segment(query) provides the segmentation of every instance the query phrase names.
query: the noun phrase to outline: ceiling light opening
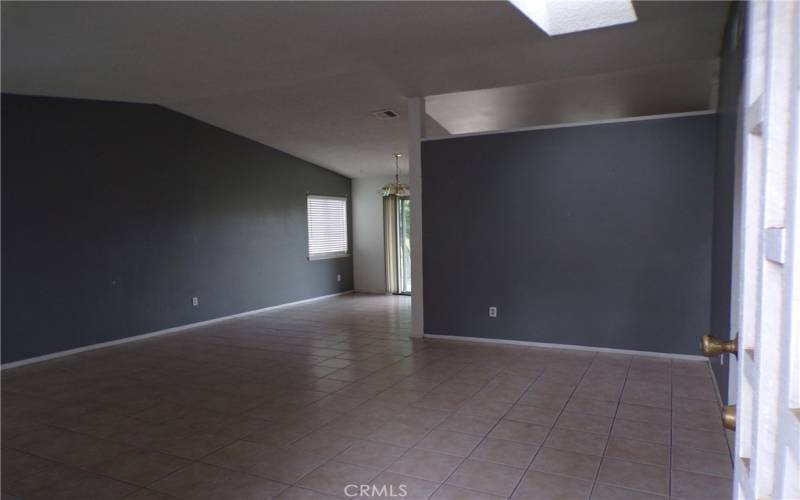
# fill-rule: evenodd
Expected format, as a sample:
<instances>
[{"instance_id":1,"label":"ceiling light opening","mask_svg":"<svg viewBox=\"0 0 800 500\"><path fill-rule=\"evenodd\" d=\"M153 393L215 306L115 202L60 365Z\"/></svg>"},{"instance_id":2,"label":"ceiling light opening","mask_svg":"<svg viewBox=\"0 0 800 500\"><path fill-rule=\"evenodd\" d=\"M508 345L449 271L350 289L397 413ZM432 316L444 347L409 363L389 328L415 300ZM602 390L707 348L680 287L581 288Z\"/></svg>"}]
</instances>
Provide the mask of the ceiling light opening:
<instances>
[{"instance_id":1,"label":"ceiling light opening","mask_svg":"<svg viewBox=\"0 0 800 500\"><path fill-rule=\"evenodd\" d=\"M549 35L553 36L620 25L635 22L637 18L635 10L630 0L509 0L513 5Z\"/></svg>"}]
</instances>

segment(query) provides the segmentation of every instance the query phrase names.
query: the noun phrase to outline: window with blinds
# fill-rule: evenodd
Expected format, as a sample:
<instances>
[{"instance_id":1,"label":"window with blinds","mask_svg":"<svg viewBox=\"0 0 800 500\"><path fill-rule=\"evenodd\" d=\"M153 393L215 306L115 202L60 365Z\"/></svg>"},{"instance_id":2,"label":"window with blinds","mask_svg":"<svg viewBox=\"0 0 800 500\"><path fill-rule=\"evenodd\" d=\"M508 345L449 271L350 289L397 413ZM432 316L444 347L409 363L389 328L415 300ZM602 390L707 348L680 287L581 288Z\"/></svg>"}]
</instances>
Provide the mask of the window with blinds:
<instances>
[{"instance_id":1,"label":"window with blinds","mask_svg":"<svg viewBox=\"0 0 800 500\"><path fill-rule=\"evenodd\" d=\"M340 197L309 195L307 199L308 233L308 257L312 260L339 257L348 255L347 218L347 199Z\"/></svg>"}]
</instances>

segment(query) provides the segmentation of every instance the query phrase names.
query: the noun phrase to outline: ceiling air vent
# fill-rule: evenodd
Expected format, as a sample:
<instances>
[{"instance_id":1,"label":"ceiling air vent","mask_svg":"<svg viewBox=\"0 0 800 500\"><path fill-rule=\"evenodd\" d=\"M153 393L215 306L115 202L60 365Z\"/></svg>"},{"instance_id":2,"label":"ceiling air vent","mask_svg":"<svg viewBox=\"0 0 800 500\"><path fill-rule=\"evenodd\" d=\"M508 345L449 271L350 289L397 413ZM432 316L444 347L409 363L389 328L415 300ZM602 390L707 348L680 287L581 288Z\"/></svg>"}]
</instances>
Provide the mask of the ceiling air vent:
<instances>
[{"instance_id":1,"label":"ceiling air vent","mask_svg":"<svg viewBox=\"0 0 800 500\"><path fill-rule=\"evenodd\" d=\"M397 118L399 115L397 112L391 109L385 109L378 111L372 112L372 115L382 120L388 120Z\"/></svg>"}]
</instances>

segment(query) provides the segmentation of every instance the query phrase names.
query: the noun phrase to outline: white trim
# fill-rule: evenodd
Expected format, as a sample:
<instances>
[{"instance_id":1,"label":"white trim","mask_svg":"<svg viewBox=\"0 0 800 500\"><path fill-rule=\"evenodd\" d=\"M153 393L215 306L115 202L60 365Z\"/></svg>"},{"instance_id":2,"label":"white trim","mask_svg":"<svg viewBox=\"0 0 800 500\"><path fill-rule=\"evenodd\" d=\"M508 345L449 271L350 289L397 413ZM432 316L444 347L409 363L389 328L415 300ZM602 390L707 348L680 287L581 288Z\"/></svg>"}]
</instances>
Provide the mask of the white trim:
<instances>
[{"instance_id":1,"label":"white trim","mask_svg":"<svg viewBox=\"0 0 800 500\"><path fill-rule=\"evenodd\" d=\"M466 137L489 135L529 131L596 125L633 122L649 120L676 118L716 114L717 110L705 110L698 111L642 116L611 119L590 121L555 124L506 129L455 134L446 136L422 138L423 142L443 140Z\"/></svg>"},{"instance_id":2,"label":"white trim","mask_svg":"<svg viewBox=\"0 0 800 500\"><path fill-rule=\"evenodd\" d=\"M423 235L422 170L421 141L425 134L425 100L421 97L410 97L407 102L408 106L408 158L411 212L411 266L410 270L411 284L411 326L410 337L415 338L422 338L424 333L424 302Z\"/></svg>"},{"instance_id":3,"label":"white trim","mask_svg":"<svg viewBox=\"0 0 800 500\"><path fill-rule=\"evenodd\" d=\"M424 338L435 340L446 340L464 342L485 343L534 347L553 349L559 349L613 353L663 358L702 361L709 362L706 357L698 355L692 355L621 349L583 346L579 345L562 344L538 342L483 338L481 337L471 337L444 335L424 334Z\"/></svg>"},{"instance_id":4,"label":"white trim","mask_svg":"<svg viewBox=\"0 0 800 500\"><path fill-rule=\"evenodd\" d=\"M178 326L106 342L98 343L30 358L7 363L0 365L0 370L2 370L49 360L89 351L142 340L153 337L180 332L229 320L311 302L353 293L353 290L346 291L277 305L198 322Z\"/></svg>"},{"instance_id":5,"label":"white trim","mask_svg":"<svg viewBox=\"0 0 800 500\"><path fill-rule=\"evenodd\" d=\"M325 260L350 257L353 255L348 252L335 252L333 253L328 253L311 255L306 258L310 261Z\"/></svg>"}]
</instances>

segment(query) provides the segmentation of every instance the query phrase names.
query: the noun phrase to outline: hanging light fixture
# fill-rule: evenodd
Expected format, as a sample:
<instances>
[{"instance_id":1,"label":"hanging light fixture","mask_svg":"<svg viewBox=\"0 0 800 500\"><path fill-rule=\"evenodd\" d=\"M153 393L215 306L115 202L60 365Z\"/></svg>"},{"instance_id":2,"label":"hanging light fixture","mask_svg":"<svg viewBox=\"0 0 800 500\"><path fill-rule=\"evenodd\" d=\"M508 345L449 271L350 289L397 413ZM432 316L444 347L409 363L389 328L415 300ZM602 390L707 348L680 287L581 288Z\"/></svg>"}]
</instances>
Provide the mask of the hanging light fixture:
<instances>
[{"instance_id":1,"label":"hanging light fixture","mask_svg":"<svg viewBox=\"0 0 800 500\"><path fill-rule=\"evenodd\" d=\"M383 197L392 196L405 197L409 196L410 190L409 186L406 184L401 184L399 180L399 160L403 155L399 153L394 154L395 160L395 165L396 169L395 182L388 184L381 189L381 193Z\"/></svg>"}]
</instances>

